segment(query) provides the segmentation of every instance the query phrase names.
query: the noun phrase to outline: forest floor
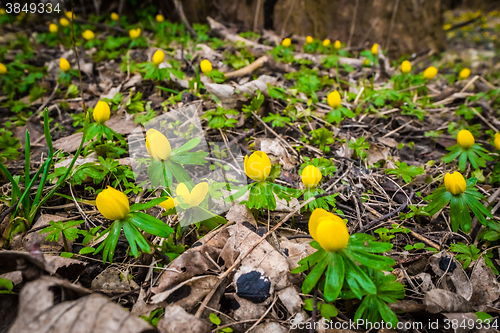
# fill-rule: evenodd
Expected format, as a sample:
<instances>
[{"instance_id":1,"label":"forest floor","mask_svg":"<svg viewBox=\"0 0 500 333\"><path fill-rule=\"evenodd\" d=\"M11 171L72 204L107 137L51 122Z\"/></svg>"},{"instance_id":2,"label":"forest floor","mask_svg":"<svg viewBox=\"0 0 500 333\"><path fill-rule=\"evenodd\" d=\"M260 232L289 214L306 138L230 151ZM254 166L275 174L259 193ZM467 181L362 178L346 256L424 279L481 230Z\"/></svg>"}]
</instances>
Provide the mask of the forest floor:
<instances>
[{"instance_id":1,"label":"forest floor","mask_svg":"<svg viewBox=\"0 0 500 333\"><path fill-rule=\"evenodd\" d=\"M310 331L313 322L361 332L382 324L404 332L440 331L481 332L496 330L500 306L500 217L497 212L500 205L499 121L500 91L500 13L446 12L447 51L389 59L381 48L368 45L366 50L350 50L344 44L296 36L284 40L272 33L237 32L211 19L208 25L194 25L194 32L145 12L133 23L122 17L119 24L109 14L85 20L77 15L73 25L64 20L18 32L30 15L20 16L11 28L5 13L0 13L0 229L0 332L70 332L89 327L88 331L125 332L265 332Z\"/></svg>"}]
</instances>

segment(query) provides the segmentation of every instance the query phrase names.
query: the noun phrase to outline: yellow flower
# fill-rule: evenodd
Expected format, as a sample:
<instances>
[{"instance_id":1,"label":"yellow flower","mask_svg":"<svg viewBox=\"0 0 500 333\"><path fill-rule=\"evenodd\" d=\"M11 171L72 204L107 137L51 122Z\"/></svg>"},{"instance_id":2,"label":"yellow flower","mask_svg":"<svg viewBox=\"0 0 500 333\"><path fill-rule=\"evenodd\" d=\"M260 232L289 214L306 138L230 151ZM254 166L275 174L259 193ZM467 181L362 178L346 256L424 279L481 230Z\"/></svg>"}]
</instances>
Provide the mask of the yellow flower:
<instances>
[{"instance_id":1,"label":"yellow flower","mask_svg":"<svg viewBox=\"0 0 500 333\"><path fill-rule=\"evenodd\" d=\"M0 74L4 74L7 73L7 67L2 63L0 63Z\"/></svg>"},{"instance_id":2,"label":"yellow flower","mask_svg":"<svg viewBox=\"0 0 500 333\"><path fill-rule=\"evenodd\" d=\"M378 55L378 51L379 45L376 43L374 43L371 49L371 51L372 55L378 56L376 55Z\"/></svg>"},{"instance_id":3,"label":"yellow flower","mask_svg":"<svg viewBox=\"0 0 500 333\"><path fill-rule=\"evenodd\" d=\"M464 129L460 131L459 132L457 136L457 142L462 149L467 150L471 148L474 144L475 140L471 132L467 130Z\"/></svg>"},{"instance_id":4,"label":"yellow flower","mask_svg":"<svg viewBox=\"0 0 500 333\"><path fill-rule=\"evenodd\" d=\"M287 47L289 47L291 44L291 39L289 38L285 38L284 40L283 38L282 45L282 46Z\"/></svg>"},{"instance_id":5,"label":"yellow flower","mask_svg":"<svg viewBox=\"0 0 500 333\"><path fill-rule=\"evenodd\" d=\"M461 70L459 74L459 78L460 80L464 80L468 78L470 76L471 72L471 70L467 68L465 68Z\"/></svg>"},{"instance_id":6,"label":"yellow flower","mask_svg":"<svg viewBox=\"0 0 500 333\"><path fill-rule=\"evenodd\" d=\"M60 24L64 27L66 27L70 25L70 23L67 19L63 17L63 18L60 19Z\"/></svg>"},{"instance_id":7,"label":"yellow flower","mask_svg":"<svg viewBox=\"0 0 500 333\"><path fill-rule=\"evenodd\" d=\"M155 129L149 129L146 134L146 147L148 152L151 157L159 161L167 160L171 154L171 146L167 138L160 132Z\"/></svg>"},{"instance_id":8,"label":"yellow flower","mask_svg":"<svg viewBox=\"0 0 500 333\"><path fill-rule=\"evenodd\" d=\"M424 78L428 80L432 79L437 75L438 71L437 67L431 66L424 71L423 76Z\"/></svg>"},{"instance_id":9,"label":"yellow flower","mask_svg":"<svg viewBox=\"0 0 500 333\"><path fill-rule=\"evenodd\" d=\"M314 39L312 38L314 37L308 36L306 38L306 43L308 44L313 43Z\"/></svg>"},{"instance_id":10,"label":"yellow flower","mask_svg":"<svg viewBox=\"0 0 500 333\"><path fill-rule=\"evenodd\" d=\"M327 101L329 106L333 108L336 108L340 106L341 104L341 97L338 91L334 90L336 91L331 92L327 97Z\"/></svg>"},{"instance_id":11,"label":"yellow flower","mask_svg":"<svg viewBox=\"0 0 500 333\"><path fill-rule=\"evenodd\" d=\"M165 58L164 52L162 50L158 50L154 53L152 61L154 65L158 66L160 64L164 61L164 56Z\"/></svg>"},{"instance_id":12,"label":"yellow flower","mask_svg":"<svg viewBox=\"0 0 500 333\"><path fill-rule=\"evenodd\" d=\"M410 62L407 60L406 60L402 62L401 67L401 72L405 74L406 74L410 72L412 67Z\"/></svg>"},{"instance_id":13,"label":"yellow flower","mask_svg":"<svg viewBox=\"0 0 500 333\"><path fill-rule=\"evenodd\" d=\"M164 20L164 16L160 14L156 15L156 18L155 18L157 22L163 22Z\"/></svg>"},{"instance_id":14,"label":"yellow flower","mask_svg":"<svg viewBox=\"0 0 500 333\"><path fill-rule=\"evenodd\" d=\"M6 12L4 8L0 8L0 15L6 14L4 13Z\"/></svg>"},{"instance_id":15,"label":"yellow flower","mask_svg":"<svg viewBox=\"0 0 500 333\"><path fill-rule=\"evenodd\" d=\"M270 174L271 170L271 162L268 156L265 152L259 151L255 151L249 158L248 155L245 156L244 165L245 172L248 177L258 182L264 182Z\"/></svg>"},{"instance_id":16,"label":"yellow flower","mask_svg":"<svg viewBox=\"0 0 500 333\"><path fill-rule=\"evenodd\" d=\"M194 207L198 206L202 203L206 196L208 192L209 187L207 182L203 182L198 184L193 188L191 193L185 184L181 183L177 186L176 191L178 197L181 197L183 202L189 204L190 207Z\"/></svg>"},{"instance_id":17,"label":"yellow flower","mask_svg":"<svg viewBox=\"0 0 500 333\"><path fill-rule=\"evenodd\" d=\"M52 23L49 26L49 31L52 33L56 33L58 30L58 28L56 24Z\"/></svg>"},{"instance_id":18,"label":"yellow flower","mask_svg":"<svg viewBox=\"0 0 500 333\"><path fill-rule=\"evenodd\" d=\"M322 175L320 171L316 166L312 165L307 165L302 172L301 179L306 188L311 188L316 187L322 178Z\"/></svg>"},{"instance_id":19,"label":"yellow flower","mask_svg":"<svg viewBox=\"0 0 500 333\"><path fill-rule=\"evenodd\" d=\"M340 41L338 40L337 39L334 43L334 49L339 50L341 49L341 45L342 46Z\"/></svg>"},{"instance_id":20,"label":"yellow flower","mask_svg":"<svg viewBox=\"0 0 500 333\"><path fill-rule=\"evenodd\" d=\"M443 27L444 30L449 30L452 26L452 24L448 23L447 25L446 23Z\"/></svg>"},{"instance_id":21,"label":"yellow flower","mask_svg":"<svg viewBox=\"0 0 500 333\"><path fill-rule=\"evenodd\" d=\"M332 42L328 39L325 39L322 44L325 48L326 47L330 45L331 43Z\"/></svg>"},{"instance_id":22,"label":"yellow flower","mask_svg":"<svg viewBox=\"0 0 500 333\"><path fill-rule=\"evenodd\" d=\"M446 173L444 180L445 186L448 192L452 193L454 195L460 194L465 192L466 188L466 182L463 176L458 172L455 172L451 174L450 173Z\"/></svg>"},{"instance_id":23,"label":"yellow flower","mask_svg":"<svg viewBox=\"0 0 500 333\"><path fill-rule=\"evenodd\" d=\"M63 58L60 58L60 69L64 72L68 72L71 68L70 64L67 59Z\"/></svg>"},{"instance_id":24,"label":"yellow flower","mask_svg":"<svg viewBox=\"0 0 500 333\"><path fill-rule=\"evenodd\" d=\"M83 38L87 40L91 40L95 38L95 36L94 32L90 31L91 30L87 30L82 33Z\"/></svg>"},{"instance_id":25,"label":"yellow flower","mask_svg":"<svg viewBox=\"0 0 500 333\"><path fill-rule=\"evenodd\" d=\"M112 12L110 16L113 21L117 21L119 20L119 16L116 12Z\"/></svg>"},{"instance_id":26,"label":"yellow flower","mask_svg":"<svg viewBox=\"0 0 500 333\"><path fill-rule=\"evenodd\" d=\"M212 71L212 65L210 61L206 59L205 59L201 61L200 65L201 71L205 74L206 74Z\"/></svg>"},{"instance_id":27,"label":"yellow flower","mask_svg":"<svg viewBox=\"0 0 500 333\"><path fill-rule=\"evenodd\" d=\"M161 207L168 211L169 210L179 205L177 198L171 198L171 197L159 204Z\"/></svg>"},{"instance_id":28,"label":"yellow flower","mask_svg":"<svg viewBox=\"0 0 500 333\"><path fill-rule=\"evenodd\" d=\"M500 151L500 133L496 132L498 133L495 133L495 137L494 144L498 151L499 149Z\"/></svg>"},{"instance_id":29,"label":"yellow flower","mask_svg":"<svg viewBox=\"0 0 500 333\"><path fill-rule=\"evenodd\" d=\"M66 12L65 14L67 18L68 19L70 20L75 18L75 14L70 11Z\"/></svg>"},{"instance_id":30,"label":"yellow flower","mask_svg":"<svg viewBox=\"0 0 500 333\"><path fill-rule=\"evenodd\" d=\"M129 31L129 35L131 39L135 39L139 37L141 33L141 29L139 28L135 29L130 29Z\"/></svg>"},{"instance_id":31,"label":"yellow flower","mask_svg":"<svg viewBox=\"0 0 500 333\"><path fill-rule=\"evenodd\" d=\"M98 101L98 102L94 108L93 115L95 121L100 124L104 124L108 119L109 121L110 113L110 108L108 104L106 102L102 101Z\"/></svg>"},{"instance_id":32,"label":"yellow flower","mask_svg":"<svg viewBox=\"0 0 500 333\"><path fill-rule=\"evenodd\" d=\"M128 215L129 211L129 201L127 197L124 193L113 188L109 186L106 189L99 193L96 199L96 204L99 211L104 217L110 220L120 220L124 218Z\"/></svg>"},{"instance_id":33,"label":"yellow flower","mask_svg":"<svg viewBox=\"0 0 500 333\"><path fill-rule=\"evenodd\" d=\"M363 62L363 66L368 66L370 63L369 59L365 58Z\"/></svg>"},{"instance_id":34,"label":"yellow flower","mask_svg":"<svg viewBox=\"0 0 500 333\"><path fill-rule=\"evenodd\" d=\"M310 216L309 225L309 232L315 241L316 240L325 251L332 252L339 252L346 248L349 240L349 232L343 220L338 216L320 208L316 208Z\"/></svg>"}]
</instances>

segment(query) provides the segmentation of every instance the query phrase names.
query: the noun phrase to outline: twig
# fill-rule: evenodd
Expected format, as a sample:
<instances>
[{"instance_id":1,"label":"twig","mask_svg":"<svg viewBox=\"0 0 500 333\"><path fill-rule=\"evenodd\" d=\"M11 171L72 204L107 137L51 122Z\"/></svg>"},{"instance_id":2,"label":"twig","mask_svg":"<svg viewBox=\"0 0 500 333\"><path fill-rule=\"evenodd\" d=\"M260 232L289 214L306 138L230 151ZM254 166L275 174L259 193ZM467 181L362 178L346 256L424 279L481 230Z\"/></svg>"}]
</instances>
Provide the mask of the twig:
<instances>
[{"instance_id":1,"label":"twig","mask_svg":"<svg viewBox=\"0 0 500 333\"><path fill-rule=\"evenodd\" d=\"M52 100L55 95L56 92L59 87L59 83L57 83L52 93L51 94L42 105L38 108L36 113L37 113L44 109L48 103Z\"/></svg>"},{"instance_id":2,"label":"twig","mask_svg":"<svg viewBox=\"0 0 500 333\"><path fill-rule=\"evenodd\" d=\"M355 28L355 25L357 13L359 2L359 0L356 0L353 15L350 30L349 36L347 44L347 48L350 48L351 43Z\"/></svg>"},{"instance_id":3,"label":"twig","mask_svg":"<svg viewBox=\"0 0 500 333\"><path fill-rule=\"evenodd\" d=\"M473 107L472 109L475 114L492 129L497 133L499 132L498 129L497 129L485 118Z\"/></svg>"},{"instance_id":4,"label":"twig","mask_svg":"<svg viewBox=\"0 0 500 333\"><path fill-rule=\"evenodd\" d=\"M253 31L256 32L257 32L257 28L258 20L260 16L260 11L262 3L262 0L258 0L256 6L256 8L254 16Z\"/></svg>"},{"instance_id":5,"label":"twig","mask_svg":"<svg viewBox=\"0 0 500 333\"><path fill-rule=\"evenodd\" d=\"M16 202L16 203L9 207L0 214L0 223L2 223L6 216L13 211L14 211L18 204L18 202Z\"/></svg>"},{"instance_id":6,"label":"twig","mask_svg":"<svg viewBox=\"0 0 500 333\"><path fill-rule=\"evenodd\" d=\"M475 75L472 79L468 81L468 83L464 86L460 92L460 93L464 93L470 85L471 85L480 77L479 75Z\"/></svg>"},{"instance_id":7,"label":"twig","mask_svg":"<svg viewBox=\"0 0 500 333\"><path fill-rule=\"evenodd\" d=\"M390 26L387 39L385 44L384 48L388 53L388 48L390 47L390 43L392 38L392 33L394 28L396 16L398 9L400 0L395 0L395 2L391 20Z\"/></svg>"},{"instance_id":8,"label":"twig","mask_svg":"<svg viewBox=\"0 0 500 333\"><path fill-rule=\"evenodd\" d=\"M275 304L278 298L276 294L272 303L263 315L244 333L252 332L250 331L257 326L265 317L273 307Z\"/></svg>"},{"instance_id":9,"label":"twig","mask_svg":"<svg viewBox=\"0 0 500 333\"><path fill-rule=\"evenodd\" d=\"M277 138L287 146L295 155L299 156L300 159L302 159L299 155L297 151L294 150L286 140L285 140L270 127L254 112L252 112L252 115L268 130Z\"/></svg>"},{"instance_id":10,"label":"twig","mask_svg":"<svg viewBox=\"0 0 500 333\"><path fill-rule=\"evenodd\" d=\"M234 78L243 76L251 73L257 69L261 67L269 60L267 56L262 56L250 64L238 70L232 72L226 73L223 75L227 78Z\"/></svg>"},{"instance_id":11,"label":"twig","mask_svg":"<svg viewBox=\"0 0 500 333\"><path fill-rule=\"evenodd\" d=\"M409 196L407 201L402 204L395 210L372 221L358 231L360 233L364 232L364 231L368 230L375 225L380 222L395 215L405 208L406 208L409 203L411 203L414 193L413 189L412 189Z\"/></svg>"},{"instance_id":12,"label":"twig","mask_svg":"<svg viewBox=\"0 0 500 333\"><path fill-rule=\"evenodd\" d=\"M446 31L451 31L468 25L474 22L480 18L482 16L478 16L476 17L465 22L464 22L454 25L449 29Z\"/></svg>"},{"instance_id":13,"label":"twig","mask_svg":"<svg viewBox=\"0 0 500 333\"><path fill-rule=\"evenodd\" d=\"M410 234L419 240L434 248L436 248L439 252L440 248L440 245L439 245L427 238L421 235L410 229Z\"/></svg>"},{"instance_id":14,"label":"twig","mask_svg":"<svg viewBox=\"0 0 500 333\"><path fill-rule=\"evenodd\" d=\"M196 32L190 24L185 15L181 2L178 0L173 0L176 10L180 17L187 30L193 35L193 37L197 39L198 37L197 33Z\"/></svg>"}]
</instances>

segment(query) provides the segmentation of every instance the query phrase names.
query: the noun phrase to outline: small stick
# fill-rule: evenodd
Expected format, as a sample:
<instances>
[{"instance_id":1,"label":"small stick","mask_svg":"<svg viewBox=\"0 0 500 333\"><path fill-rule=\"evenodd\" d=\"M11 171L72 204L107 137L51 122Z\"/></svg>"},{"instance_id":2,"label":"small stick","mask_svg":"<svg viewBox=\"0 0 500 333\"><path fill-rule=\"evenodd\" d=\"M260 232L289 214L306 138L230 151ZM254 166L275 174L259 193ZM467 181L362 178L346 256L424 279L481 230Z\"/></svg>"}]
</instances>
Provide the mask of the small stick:
<instances>
[{"instance_id":1,"label":"small stick","mask_svg":"<svg viewBox=\"0 0 500 333\"><path fill-rule=\"evenodd\" d=\"M486 119L474 108L472 108L472 109L476 115L492 129L497 133L499 132L498 129L497 129Z\"/></svg>"},{"instance_id":2,"label":"small stick","mask_svg":"<svg viewBox=\"0 0 500 333\"><path fill-rule=\"evenodd\" d=\"M230 78L235 78L243 76L251 73L257 69L261 67L269 60L267 56L262 56L250 64L238 70L224 74L225 77L229 79Z\"/></svg>"},{"instance_id":3,"label":"small stick","mask_svg":"<svg viewBox=\"0 0 500 333\"><path fill-rule=\"evenodd\" d=\"M253 328L259 324L265 317L273 307L275 304L278 298L276 294L272 303L263 315L248 329L245 333L251 332Z\"/></svg>"}]
</instances>

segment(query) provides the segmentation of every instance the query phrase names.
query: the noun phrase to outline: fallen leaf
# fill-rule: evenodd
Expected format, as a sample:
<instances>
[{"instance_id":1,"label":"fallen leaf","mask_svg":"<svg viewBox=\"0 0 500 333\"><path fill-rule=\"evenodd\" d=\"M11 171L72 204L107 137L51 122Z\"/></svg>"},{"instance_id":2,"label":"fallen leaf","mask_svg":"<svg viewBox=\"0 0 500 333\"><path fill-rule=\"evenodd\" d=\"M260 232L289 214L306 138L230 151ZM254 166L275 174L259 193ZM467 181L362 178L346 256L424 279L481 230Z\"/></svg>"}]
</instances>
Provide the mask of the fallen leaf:
<instances>
[{"instance_id":1,"label":"fallen leaf","mask_svg":"<svg viewBox=\"0 0 500 333\"><path fill-rule=\"evenodd\" d=\"M427 306L427 311L431 313L456 312L469 312L473 310L471 305L466 299L459 295L455 293L441 289L433 289L428 291L424 297L423 302Z\"/></svg>"}]
</instances>

